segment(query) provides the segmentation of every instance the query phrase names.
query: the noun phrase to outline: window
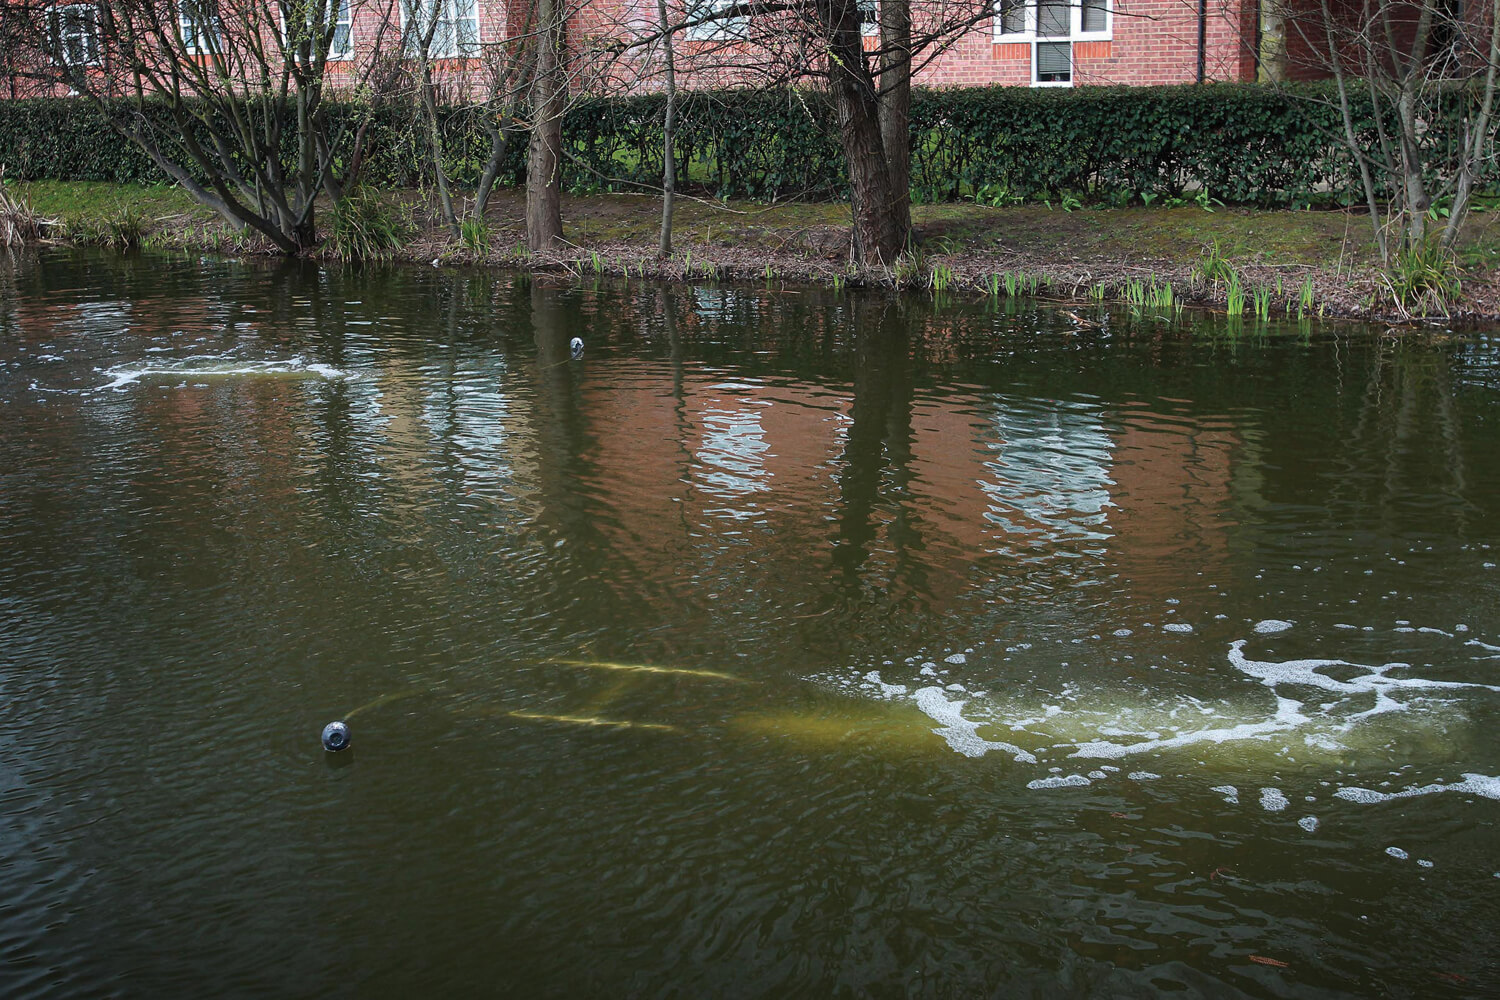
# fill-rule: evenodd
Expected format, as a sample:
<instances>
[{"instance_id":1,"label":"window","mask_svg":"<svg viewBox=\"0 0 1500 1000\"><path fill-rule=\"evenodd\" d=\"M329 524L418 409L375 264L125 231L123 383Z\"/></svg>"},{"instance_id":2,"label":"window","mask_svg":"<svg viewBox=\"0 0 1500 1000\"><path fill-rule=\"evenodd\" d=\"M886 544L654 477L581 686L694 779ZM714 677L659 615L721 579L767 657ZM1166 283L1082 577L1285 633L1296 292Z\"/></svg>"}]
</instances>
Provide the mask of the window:
<instances>
[{"instance_id":1,"label":"window","mask_svg":"<svg viewBox=\"0 0 1500 1000\"><path fill-rule=\"evenodd\" d=\"M179 0L179 26L182 42L186 53L194 55L205 54L219 50L221 46L219 13L217 0Z\"/></svg>"},{"instance_id":2,"label":"window","mask_svg":"<svg viewBox=\"0 0 1500 1000\"><path fill-rule=\"evenodd\" d=\"M1003 35L1024 35L1027 30L1027 0L1000 0L998 22L998 34Z\"/></svg>"},{"instance_id":3,"label":"window","mask_svg":"<svg viewBox=\"0 0 1500 1000\"><path fill-rule=\"evenodd\" d=\"M1038 83L1069 83L1072 79L1072 61L1071 42L1038 42L1035 47L1035 62L1034 81Z\"/></svg>"},{"instance_id":4,"label":"window","mask_svg":"<svg viewBox=\"0 0 1500 1000\"><path fill-rule=\"evenodd\" d=\"M689 27L684 34L688 40L716 40L743 39L748 36L748 17L723 17ZM733 7L737 0L688 0L685 12L687 20L693 21Z\"/></svg>"},{"instance_id":5,"label":"window","mask_svg":"<svg viewBox=\"0 0 1500 1000\"><path fill-rule=\"evenodd\" d=\"M1109 29L1108 17L1109 13L1107 0L1082 0L1082 6L1080 18L1080 29L1083 34L1105 34Z\"/></svg>"},{"instance_id":6,"label":"window","mask_svg":"<svg viewBox=\"0 0 1500 1000\"><path fill-rule=\"evenodd\" d=\"M64 65L74 67L99 65L100 59L98 21L98 10L90 5L76 4L54 8L51 13L51 28L57 53Z\"/></svg>"},{"instance_id":7,"label":"window","mask_svg":"<svg viewBox=\"0 0 1500 1000\"><path fill-rule=\"evenodd\" d=\"M316 36L320 30L326 30L328 26L326 18L333 18L333 31L327 54L328 60L347 60L353 57L352 31L352 20L350 0L309 0L305 13L309 36ZM289 46L296 46L303 39L287 36L286 41ZM291 9L295 17L303 12L300 5L294 3Z\"/></svg>"},{"instance_id":8,"label":"window","mask_svg":"<svg viewBox=\"0 0 1500 1000\"><path fill-rule=\"evenodd\" d=\"M428 31L432 30L430 49L426 54L431 58L450 58L475 55L478 51L479 33L476 0L402 0L406 49L409 56L416 57L422 55L422 43Z\"/></svg>"},{"instance_id":9,"label":"window","mask_svg":"<svg viewBox=\"0 0 1500 1000\"><path fill-rule=\"evenodd\" d=\"M996 0L996 41L1029 44L1031 48L1032 81L1035 86L1067 86L1072 84L1074 75L1074 43L1078 41L1107 40L1111 37L1111 26L1109 0Z\"/></svg>"},{"instance_id":10,"label":"window","mask_svg":"<svg viewBox=\"0 0 1500 1000\"><path fill-rule=\"evenodd\" d=\"M858 9L862 34L866 36L874 36L879 34L878 0L857 0Z\"/></svg>"}]
</instances>

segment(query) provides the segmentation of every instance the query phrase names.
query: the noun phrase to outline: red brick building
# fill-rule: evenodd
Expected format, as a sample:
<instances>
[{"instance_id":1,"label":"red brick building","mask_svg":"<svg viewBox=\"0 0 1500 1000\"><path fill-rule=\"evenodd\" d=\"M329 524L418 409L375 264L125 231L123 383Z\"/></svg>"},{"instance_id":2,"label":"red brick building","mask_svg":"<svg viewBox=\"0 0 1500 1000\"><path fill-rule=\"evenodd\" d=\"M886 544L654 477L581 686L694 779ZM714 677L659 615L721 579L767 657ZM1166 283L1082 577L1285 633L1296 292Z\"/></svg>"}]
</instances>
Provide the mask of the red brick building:
<instances>
[{"instance_id":1,"label":"red brick building","mask_svg":"<svg viewBox=\"0 0 1500 1000\"><path fill-rule=\"evenodd\" d=\"M1255 79L1262 45L1260 0L1000 0L992 13L969 19L972 26L919 68L916 83L928 86L989 86L1150 85ZM439 59L446 75L461 75L477 67L483 54L526 32L526 0L329 0L337 5L332 57L335 77L353 77L372 53L409 51L415 30L437 18L431 55ZM733 20L689 28L677 37L683 87L715 86L750 79L757 56L747 47L738 61ZM207 49L212 30L232 35L238 9L259 9L258 21L279 20L277 0L162 0L162 24L174 25L188 52ZM577 7L572 19L577 37L617 37L654 32L657 22L656 0L571 0ZM110 58L98 37L99 5L94 2L63 2L54 7L51 32L71 63L104 69ZM638 86L652 87L652 51L630 76ZM688 0L686 17L729 0ZM681 0L668 5L682 11ZM869 44L876 44L871 24Z\"/></svg>"}]
</instances>

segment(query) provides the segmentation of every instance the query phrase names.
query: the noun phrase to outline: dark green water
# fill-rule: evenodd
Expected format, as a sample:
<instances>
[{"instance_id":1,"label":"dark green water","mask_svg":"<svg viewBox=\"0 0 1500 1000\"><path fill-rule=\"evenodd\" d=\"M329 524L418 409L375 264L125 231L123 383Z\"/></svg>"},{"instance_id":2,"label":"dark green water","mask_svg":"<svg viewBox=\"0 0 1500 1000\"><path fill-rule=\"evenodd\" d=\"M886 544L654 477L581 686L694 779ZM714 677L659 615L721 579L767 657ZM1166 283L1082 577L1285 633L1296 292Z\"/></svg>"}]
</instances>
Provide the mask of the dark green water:
<instances>
[{"instance_id":1,"label":"dark green water","mask_svg":"<svg viewBox=\"0 0 1500 1000\"><path fill-rule=\"evenodd\" d=\"M1110 316L1092 330L1053 310L741 288L593 287L433 269L342 272L305 266L52 252L0 262L0 995L689 997L1468 996L1500 990L1500 365L1495 341L1403 342L1351 327L1288 331ZM349 718L354 748L325 756L317 735L334 718Z\"/></svg>"}]
</instances>

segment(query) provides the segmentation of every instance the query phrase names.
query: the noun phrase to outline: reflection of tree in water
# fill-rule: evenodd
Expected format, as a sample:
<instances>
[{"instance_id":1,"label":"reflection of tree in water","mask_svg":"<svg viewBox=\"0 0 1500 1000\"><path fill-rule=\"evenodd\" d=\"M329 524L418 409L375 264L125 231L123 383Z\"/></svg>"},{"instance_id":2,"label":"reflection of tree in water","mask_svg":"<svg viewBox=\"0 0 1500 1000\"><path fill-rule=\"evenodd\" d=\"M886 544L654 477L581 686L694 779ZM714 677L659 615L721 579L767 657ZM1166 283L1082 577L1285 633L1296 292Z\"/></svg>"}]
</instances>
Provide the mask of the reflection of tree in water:
<instances>
[{"instance_id":1,"label":"reflection of tree in water","mask_svg":"<svg viewBox=\"0 0 1500 1000\"><path fill-rule=\"evenodd\" d=\"M570 542L584 542L593 547L601 541L594 523L595 505L583 484L590 476L586 453L590 440L587 415L581 403L578 371L572 363L568 342L575 327L561 295L538 280L533 282L530 294L532 327L536 352L536 413L535 417L536 459L545 520Z\"/></svg>"},{"instance_id":2,"label":"reflection of tree in water","mask_svg":"<svg viewBox=\"0 0 1500 1000\"><path fill-rule=\"evenodd\" d=\"M1373 352L1357 397L1358 405L1348 432L1344 473L1334 478L1331 497L1376 513L1385 527L1398 527L1407 515L1418 514L1425 519L1441 515L1462 527L1477 511L1467 492L1469 484L1462 421L1454 396L1455 374L1452 351L1402 343L1398 340L1381 342Z\"/></svg>"},{"instance_id":3,"label":"reflection of tree in water","mask_svg":"<svg viewBox=\"0 0 1500 1000\"><path fill-rule=\"evenodd\" d=\"M887 539L906 584L921 592L926 573L921 560L909 558L911 552L922 548L922 538L915 521L907 486L911 483L913 389L909 351L909 319L895 303L886 303L876 321L858 328L852 402L839 486L840 514L832 564L848 589L858 589L865 581L865 568L880 530L876 520L882 512L890 514Z\"/></svg>"}]
</instances>

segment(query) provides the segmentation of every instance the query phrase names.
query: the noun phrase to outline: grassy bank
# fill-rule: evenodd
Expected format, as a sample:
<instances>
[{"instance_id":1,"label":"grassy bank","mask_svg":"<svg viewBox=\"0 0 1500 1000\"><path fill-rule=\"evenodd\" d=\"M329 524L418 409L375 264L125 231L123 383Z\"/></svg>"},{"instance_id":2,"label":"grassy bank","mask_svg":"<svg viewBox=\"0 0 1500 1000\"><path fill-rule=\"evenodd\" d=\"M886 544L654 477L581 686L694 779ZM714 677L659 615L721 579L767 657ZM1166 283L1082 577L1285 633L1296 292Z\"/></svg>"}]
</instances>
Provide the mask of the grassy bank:
<instances>
[{"instance_id":1,"label":"grassy bank","mask_svg":"<svg viewBox=\"0 0 1500 1000\"><path fill-rule=\"evenodd\" d=\"M404 232L390 258L427 264L474 264L692 280L811 281L842 285L899 285L952 293L999 294L1034 293L1067 301L1116 300L1146 304L1196 304L1254 313L1352 316L1384 320L1412 319L1422 309L1397 306L1390 281L1377 266L1367 218L1355 212L1261 210L1189 206L1065 210L1044 205L990 207L963 203L913 207L918 249L893 267L855 268L849 259L847 206L836 204L781 204L679 202L672 257L662 260L656 253L660 200L655 197L612 194L564 197L565 248L542 256L525 252L522 191L501 191L490 209L485 230L461 240L439 223L426 193L403 191L381 194L378 209ZM58 221L46 231L60 241L246 254L269 253L269 245L236 232L177 188L74 182L12 184L45 217ZM1463 289L1447 306L1454 319L1500 321L1500 211L1475 214L1457 258ZM321 252L332 258L338 250L331 239Z\"/></svg>"}]
</instances>

